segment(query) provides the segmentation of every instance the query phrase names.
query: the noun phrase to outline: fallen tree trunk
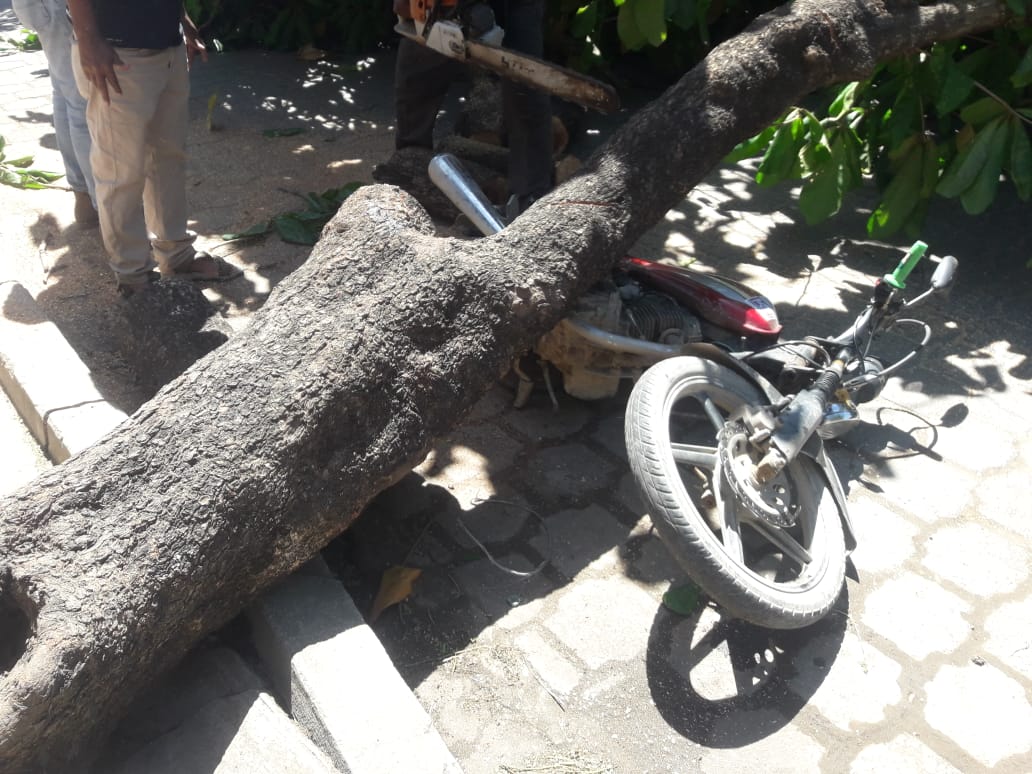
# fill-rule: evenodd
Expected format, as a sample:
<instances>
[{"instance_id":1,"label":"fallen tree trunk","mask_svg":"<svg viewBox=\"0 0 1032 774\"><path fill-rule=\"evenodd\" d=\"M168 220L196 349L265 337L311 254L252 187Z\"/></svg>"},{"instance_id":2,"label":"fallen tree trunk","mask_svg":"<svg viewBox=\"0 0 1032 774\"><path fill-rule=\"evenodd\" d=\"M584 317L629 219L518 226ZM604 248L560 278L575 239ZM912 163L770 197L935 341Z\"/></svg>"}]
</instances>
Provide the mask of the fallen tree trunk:
<instances>
[{"instance_id":1,"label":"fallen tree trunk","mask_svg":"<svg viewBox=\"0 0 1032 774\"><path fill-rule=\"evenodd\" d=\"M760 18L631 120L585 167L585 172L557 189L501 234L473 242L434 239L430 220L408 195L386 185L363 189L349 199L327 228L307 263L280 285L246 331L201 360L100 443L0 503L0 747L0 772L62 771L81 761L151 675L175 663L198 638L226 622L261 590L302 563L348 525L373 496L409 471L490 385L512 356L554 325L577 297L696 184L737 141L756 132L798 98L822 85L864 76L881 60L943 38L1004 23L1005 5L994 0L924 5L866 0L801 0Z\"/></svg>"}]
</instances>

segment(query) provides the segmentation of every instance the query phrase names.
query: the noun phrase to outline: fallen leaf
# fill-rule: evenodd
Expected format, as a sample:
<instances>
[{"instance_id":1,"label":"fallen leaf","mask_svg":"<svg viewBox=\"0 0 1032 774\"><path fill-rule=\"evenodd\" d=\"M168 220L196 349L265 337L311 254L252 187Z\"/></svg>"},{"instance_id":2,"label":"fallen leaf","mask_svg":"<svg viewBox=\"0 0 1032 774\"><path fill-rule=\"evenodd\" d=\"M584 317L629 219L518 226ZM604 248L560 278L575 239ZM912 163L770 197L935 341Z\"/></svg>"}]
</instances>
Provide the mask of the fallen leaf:
<instances>
[{"instance_id":1,"label":"fallen leaf","mask_svg":"<svg viewBox=\"0 0 1032 774\"><path fill-rule=\"evenodd\" d=\"M664 594L662 600L663 605L672 612L684 616L688 616L698 610L702 603L700 589L693 585L689 584L669 589Z\"/></svg>"},{"instance_id":2,"label":"fallen leaf","mask_svg":"<svg viewBox=\"0 0 1032 774\"><path fill-rule=\"evenodd\" d=\"M368 617L368 623L373 624L384 610L403 601L410 596L413 590L413 583L421 573L421 569L399 566L392 566L384 572L379 589L371 607Z\"/></svg>"}]
</instances>

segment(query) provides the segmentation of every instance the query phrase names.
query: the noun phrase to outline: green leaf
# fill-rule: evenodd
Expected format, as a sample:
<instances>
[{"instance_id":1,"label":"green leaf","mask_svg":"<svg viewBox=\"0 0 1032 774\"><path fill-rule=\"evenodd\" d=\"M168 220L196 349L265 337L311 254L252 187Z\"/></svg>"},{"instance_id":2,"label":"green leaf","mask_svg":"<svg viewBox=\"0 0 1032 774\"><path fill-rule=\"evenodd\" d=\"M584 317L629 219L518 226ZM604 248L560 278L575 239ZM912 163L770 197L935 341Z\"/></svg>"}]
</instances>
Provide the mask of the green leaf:
<instances>
[{"instance_id":1,"label":"green leaf","mask_svg":"<svg viewBox=\"0 0 1032 774\"><path fill-rule=\"evenodd\" d=\"M272 220L260 222L254 225L242 232L226 234L222 234L221 238L226 241L232 241L242 239L251 238L263 235L269 232L272 228Z\"/></svg>"},{"instance_id":2,"label":"green leaf","mask_svg":"<svg viewBox=\"0 0 1032 774\"><path fill-rule=\"evenodd\" d=\"M301 127L288 127L290 128L274 129L267 129L262 132L263 136L272 138L275 137L287 137L299 135L305 132L307 130Z\"/></svg>"},{"instance_id":3,"label":"green leaf","mask_svg":"<svg viewBox=\"0 0 1032 774\"><path fill-rule=\"evenodd\" d=\"M934 193L940 178L940 156L938 146L931 137L924 138L922 183L918 198L925 202L930 199Z\"/></svg>"},{"instance_id":4,"label":"green leaf","mask_svg":"<svg viewBox=\"0 0 1032 774\"><path fill-rule=\"evenodd\" d=\"M10 167L21 168L25 168L29 166L33 163L33 156L25 156L20 158L5 160L4 163Z\"/></svg>"},{"instance_id":5,"label":"green leaf","mask_svg":"<svg viewBox=\"0 0 1032 774\"><path fill-rule=\"evenodd\" d=\"M803 140L802 133L803 121L794 110L777 130L757 170L756 181L760 186L769 186L791 177L798 165L798 152Z\"/></svg>"},{"instance_id":6,"label":"green leaf","mask_svg":"<svg viewBox=\"0 0 1032 774\"><path fill-rule=\"evenodd\" d=\"M779 127L775 124L769 126L760 133L738 144L724 159L724 163L735 163L744 159L754 157L760 154L767 147Z\"/></svg>"},{"instance_id":7,"label":"green leaf","mask_svg":"<svg viewBox=\"0 0 1032 774\"><path fill-rule=\"evenodd\" d=\"M1014 87L1020 89L1032 84L1032 46L1026 50L1025 54L1010 80Z\"/></svg>"},{"instance_id":8,"label":"green leaf","mask_svg":"<svg viewBox=\"0 0 1032 774\"><path fill-rule=\"evenodd\" d=\"M708 46L710 42L708 19L711 4L711 0L696 0L696 18L699 31L700 40L704 45Z\"/></svg>"},{"instance_id":9,"label":"green leaf","mask_svg":"<svg viewBox=\"0 0 1032 774\"><path fill-rule=\"evenodd\" d=\"M832 158L808 178L800 194L799 206L808 224L813 225L825 220L838 211L841 205L844 187L842 166L836 162L833 154Z\"/></svg>"},{"instance_id":10,"label":"green leaf","mask_svg":"<svg viewBox=\"0 0 1032 774\"><path fill-rule=\"evenodd\" d=\"M960 115L963 121L977 128L998 117L1006 111L1006 107L997 100L991 97L986 97L969 104L961 110Z\"/></svg>"},{"instance_id":11,"label":"green leaf","mask_svg":"<svg viewBox=\"0 0 1032 774\"><path fill-rule=\"evenodd\" d=\"M63 173L56 173L33 169L26 169L21 174L41 183L50 183L59 180L64 176Z\"/></svg>"},{"instance_id":12,"label":"green leaf","mask_svg":"<svg viewBox=\"0 0 1032 774\"><path fill-rule=\"evenodd\" d=\"M861 82L853 81L840 90L838 94L829 107L828 112L828 116L838 117L842 115L852 108L855 102L857 89Z\"/></svg>"},{"instance_id":13,"label":"green leaf","mask_svg":"<svg viewBox=\"0 0 1032 774\"><path fill-rule=\"evenodd\" d=\"M289 243L305 245L313 245L317 242L319 233L321 229L321 224L312 224L303 220L294 213L288 213L279 215L273 219L273 226L282 239Z\"/></svg>"},{"instance_id":14,"label":"green leaf","mask_svg":"<svg viewBox=\"0 0 1032 774\"><path fill-rule=\"evenodd\" d=\"M972 186L992 156L994 145L997 141L1003 122L1003 118L998 118L979 131L973 143L956 157L946 170L936 189L939 194L950 198L960 196Z\"/></svg>"},{"instance_id":15,"label":"green leaf","mask_svg":"<svg viewBox=\"0 0 1032 774\"><path fill-rule=\"evenodd\" d=\"M799 159L803 173L809 173L823 167L832 154L825 138L824 128L819 120L809 111L802 110L802 120L806 138L800 147Z\"/></svg>"},{"instance_id":16,"label":"green leaf","mask_svg":"<svg viewBox=\"0 0 1032 774\"><path fill-rule=\"evenodd\" d=\"M988 153L974 181L960 196L961 203L967 213L974 215L984 212L993 201L1000 180L1005 152L1009 149L1011 123L1002 118L989 126L997 127L992 142L987 145Z\"/></svg>"},{"instance_id":17,"label":"green leaf","mask_svg":"<svg viewBox=\"0 0 1032 774\"><path fill-rule=\"evenodd\" d=\"M1021 121L1014 119L1010 152L1009 173L1017 191L1019 198L1024 201L1032 197L1032 142L1029 138L1029 132Z\"/></svg>"},{"instance_id":18,"label":"green leaf","mask_svg":"<svg viewBox=\"0 0 1032 774\"><path fill-rule=\"evenodd\" d=\"M690 616L702 607L703 601L700 589L694 585L688 584L682 586L670 588L663 594L662 603L670 611L682 616Z\"/></svg>"},{"instance_id":19,"label":"green leaf","mask_svg":"<svg viewBox=\"0 0 1032 774\"><path fill-rule=\"evenodd\" d=\"M628 0L619 7L617 18L617 30L621 43L629 50L637 50L641 48L647 43L647 39L638 27L633 6L633 0Z\"/></svg>"},{"instance_id":20,"label":"green leaf","mask_svg":"<svg viewBox=\"0 0 1032 774\"><path fill-rule=\"evenodd\" d=\"M666 40L667 32L665 17L665 0L634 0L635 17L638 28L652 46L658 47Z\"/></svg>"},{"instance_id":21,"label":"green leaf","mask_svg":"<svg viewBox=\"0 0 1032 774\"><path fill-rule=\"evenodd\" d=\"M960 69L950 60L946 66L946 74L936 100L935 107L937 114L943 116L958 108L969 95L975 84L974 80Z\"/></svg>"},{"instance_id":22,"label":"green leaf","mask_svg":"<svg viewBox=\"0 0 1032 774\"><path fill-rule=\"evenodd\" d=\"M867 224L868 232L873 235L889 235L899 230L907 221L917 205L923 181L924 146L917 145L908 156L885 190L882 200L870 217Z\"/></svg>"},{"instance_id":23,"label":"green leaf","mask_svg":"<svg viewBox=\"0 0 1032 774\"><path fill-rule=\"evenodd\" d=\"M845 128L840 135L840 141L842 145L843 167L844 171L843 178L844 191L848 191L858 187L863 183L863 170L861 158L863 151L863 142L852 128Z\"/></svg>"},{"instance_id":24,"label":"green leaf","mask_svg":"<svg viewBox=\"0 0 1032 774\"><path fill-rule=\"evenodd\" d=\"M1016 14L1020 16L1026 15L1028 11L1027 5L1029 0L1006 0L1007 6Z\"/></svg>"},{"instance_id":25,"label":"green leaf","mask_svg":"<svg viewBox=\"0 0 1032 774\"><path fill-rule=\"evenodd\" d=\"M696 26L698 22L696 3L695 0L670 0L667 6L667 13L670 19L671 23L683 30L689 30Z\"/></svg>"},{"instance_id":26,"label":"green leaf","mask_svg":"<svg viewBox=\"0 0 1032 774\"><path fill-rule=\"evenodd\" d=\"M892 106L891 110L886 113L883 128L887 135L887 143L889 148L896 148L909 136L921 129L923 122L923 106L911 83L907 82L903 85Z\"/></svg>"},{"instance_id":27,"label":"green leaf","mask_svg":"<svg viewBox=\"0 0 1032 774\"><path fill-rule=\"evenodd\" d=\"M570 24L570 33L576 38L582 39L586 38L595 30L598 14L598 5L597 0L593 0L588 5L578 8Z\"/></svg>"}]
</instances>

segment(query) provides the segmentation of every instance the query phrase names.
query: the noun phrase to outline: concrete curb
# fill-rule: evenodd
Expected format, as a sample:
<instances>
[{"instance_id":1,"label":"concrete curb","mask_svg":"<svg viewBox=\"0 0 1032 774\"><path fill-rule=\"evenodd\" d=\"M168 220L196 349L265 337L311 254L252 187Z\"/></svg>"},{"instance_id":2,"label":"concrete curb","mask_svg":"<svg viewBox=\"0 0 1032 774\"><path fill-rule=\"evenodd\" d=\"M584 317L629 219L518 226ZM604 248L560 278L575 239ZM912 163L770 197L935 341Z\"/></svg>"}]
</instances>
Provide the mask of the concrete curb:
<instances>
[{"instance_id":1,"label":"concrete curb","mask_svg":"<svg viewBox=\"0 0 1032 774\"><path fill-rule=\"evenodd\" d=\"M91 445L120 424L127 416L109 404L98 391L87 368L54 324L49 321L28 291L15 281L0 284L0 383L23 420L44 451L55 463L59 463Z\"/></svg>"},{"instance_id":2,"label":"concrete curb","mask_svg":"<svg viewBox=\"0 0 1032 774\"><path fill-rule=\"evenodd\" d=\"M219 774L253 774L260 771L281 774L332 774L339 771L298 726L287 717L256 674L251 671L236 652L221 646L211 649L197 648L135 705L109 744L109 758L97 767L112 774L178 774L182 772L211 772Z\"/></svg>"},{"instance_id":3,"label":"concrete curb","mask_svg":"<svg viewBox=\"0 0 1032 774\"><path fill-rule=\"evenodd\" d=\"M389 772L461 774L460 767L434 727L432 721L393 666L387 654L342 585L319 558L264 595L249 611L255 642L263 661L269 666L277 694L289 698L289 712L303 726L319 747L341 768L354 774L377 774Z\"/></svg>"},{"instance_id":4,"label":"concrete curb","mask_svg":"<svg viewBox=\"0 0 1032 774\"><path fill-rule=\"evenodd\" d=\"M316 746L338 769L355 774L442 772L461 774L460 767L341 584L319 557L258 600L249 613L258 649L283 704ZM127 416L109 404L95 388L89 370L21 284L0 282L0 383L46 453L58 463L88 447L119 425ZM257 688L240 697L233 709L239 716L236 737L222 729L215 739L211 733L216 717L178 730L173 747L182 747L188 734L196 751L227 744L235 763L224 771L247 770L247 745L270 745L269 735L283 736L293 727L282 712L276 720L274 703ZM167 742L159 738L147 755L168 756ZM281 767L262 771L299 772L297 758L292 758Z\"/></svg>"}]
</instances>

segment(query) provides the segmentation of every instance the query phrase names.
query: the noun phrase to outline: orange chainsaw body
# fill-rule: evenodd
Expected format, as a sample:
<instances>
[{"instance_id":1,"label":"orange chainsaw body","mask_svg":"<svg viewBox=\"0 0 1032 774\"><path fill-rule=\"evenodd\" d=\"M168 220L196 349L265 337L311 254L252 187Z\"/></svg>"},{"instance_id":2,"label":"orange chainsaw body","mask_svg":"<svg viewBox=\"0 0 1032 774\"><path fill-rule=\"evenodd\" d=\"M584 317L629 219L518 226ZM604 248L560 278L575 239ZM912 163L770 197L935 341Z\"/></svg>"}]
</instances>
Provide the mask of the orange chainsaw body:
<instances>
[{"instance_id":1,"label":"orange chainsaw body","mask_svg":"<svg viewBox=\"0 0 1032 774\"><path fill-rule=\"evenodd\" d=\"M458 4L458 0L410 0L410 13L413 20L420 23L425 24L436 6L446 9L452 9Z\"/></svg>"}]
</instances>

